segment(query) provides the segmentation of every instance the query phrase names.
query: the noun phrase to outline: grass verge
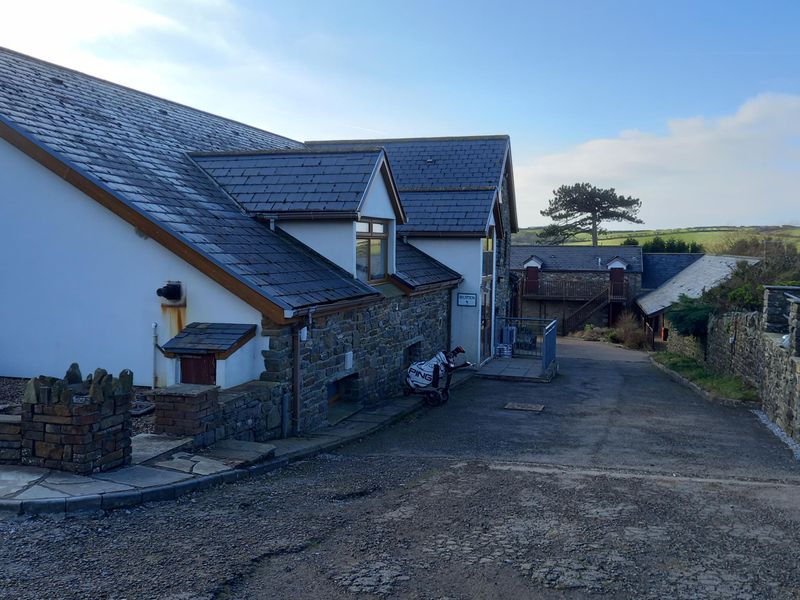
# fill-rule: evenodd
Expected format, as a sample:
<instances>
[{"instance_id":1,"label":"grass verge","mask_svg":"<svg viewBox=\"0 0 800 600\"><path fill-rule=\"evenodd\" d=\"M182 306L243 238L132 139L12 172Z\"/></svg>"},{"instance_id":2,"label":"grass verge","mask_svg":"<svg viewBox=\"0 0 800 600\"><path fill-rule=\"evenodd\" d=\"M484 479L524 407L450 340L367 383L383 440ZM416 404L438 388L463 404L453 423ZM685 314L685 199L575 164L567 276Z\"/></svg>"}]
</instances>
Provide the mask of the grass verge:
<instances>
[{"instance_id":1,"label":"grass verge","mask_svg":"<svg viewBox=\"0 0 800 600\"><path fill-rule=\"evenodd\" d=\"M659 352L653 355L656 361L696 384L713 395L740 401L755 402L759 400L756 390L736 376L715 374L693 359L677 353L667 352Z\"/></svg>"}]
</instances>

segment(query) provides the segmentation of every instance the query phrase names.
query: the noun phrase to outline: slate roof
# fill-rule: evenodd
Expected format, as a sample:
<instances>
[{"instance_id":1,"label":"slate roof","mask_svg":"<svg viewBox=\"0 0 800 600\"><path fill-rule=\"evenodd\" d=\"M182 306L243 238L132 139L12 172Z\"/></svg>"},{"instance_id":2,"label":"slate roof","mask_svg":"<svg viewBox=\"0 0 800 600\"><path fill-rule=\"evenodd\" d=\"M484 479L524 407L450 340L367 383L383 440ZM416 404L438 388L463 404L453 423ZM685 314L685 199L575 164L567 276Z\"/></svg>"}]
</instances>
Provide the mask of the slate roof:
<instances>
[{"instance_id":1,"label":"slate roof","mask_svg":"<svg viewBox=\"0 0 800 600\"><path fill-rule=\"evenodd\" d=\"M627 272L642 273L643 264L641 248L634 246L567 246L522 245L511 246L510 259L510 270L523 270L524 264L531 256L535 256L543 262L542 271L604 271L608 269L608 264L615 258L620 258L628 264Z\"/></svg>"},{"instance_id":2,"label":"slate roof","mask_svg":"<svg viewBox=\"0 0 800 600\"><path fill-rule=\"evenodd\" d=\"M320 151L296 150L238 154L192 155L195 162L247 211L267 216L276 215L317 213L340 214L355 219L368 186L379 167L384 156L382 148L375 149Z\"/></svg>"},{"instance_id":3,"label":"slate roof","mask_svg":"<svg viewBox=\"0 0 800 600\"><path fill-rule=\"evenodd\" d=\"M510 142L507 135L468 137L313 141L305 142L309 148L338 148L381 147L386 150L400 197L408 218L406 224L398 226L398 234L412 235L424 232L455 235L484 235L488 227L495 194L500 188L510 150ZM441 221L441 212L461 198L469 198L460 211L451 212L446 224ZM477 196L480 191L481 200L459 195L457 191L470 191ZM516 218L512 198L512 229L516 229ZM426 195L414 195L423 191ZM488 203L483 200L490 196Z\"/></svg>"},{"instance_id":4,"label":"slate roof","mask_svg":"<svg viewBox=\"0 0 800 600\"><path fill-rule=\"evenodd\" d=\"M431 257L412 245L398 239L396 246L396 269L395 276L412 288L451 282L456 283L461 280L461 275Z\"/></svg>"},{"instance_id":5,"label":"slate roof","mask_svg":"<svg viewBox=\"0 0 800 600\"><path fill-rule=\"evenodd\" d=\"M480 191L465 191L461 190L445 191L401 192L401 199L406 213L407 221L406 225L398 225L398 231L401 235L418 232L432 232L431 223L436 223L433 231L445 233L449 232L458 233L472 232L483 235L486 230L488 218L492 211L496 194L495 189Z\"/></svg>"},{"instance_id":6,"label":"slate roof","mask_svg":"<svg viewBox=\"0 0 800 600\"><path fill-rule=\"evenodd\" d=\"M646 315L650 316L660 312L677 302L680 296L684 294L691 298L699 298L705 290L712 289L729 278L738 263L745 262L752 264L758 263L759 259L751 257L704 255L656 289L640 297L636 301Z\"/></svg>"},{"instance_id":7,"label":"slate roof","mask_svg":"<svg viewBox=\"0 0 800 600\"><path fill-rule=\"evenodd\" d=\"M162 347L164 351L176 354L210 354L225 353L233 348L246 337L255 334L256 324L209 323L193 322L185 327Z\"/></svg>"},{"instance_id":8,"label":"slate roof","mask_svg":"<svg viewBox=\"0 0 800 600\"><path fill-rule=\"evenodd\" d=\"M643 253L643 266L642 289L655 289L696 261L704 255L701 253Z\"/></svg>"},{"instance_id":9,"label":"slate roof","mask_svg":"<svg viewBox=\"0 0 800 600\"><path fill-rule=\"evenodd\" d=\"M376 290L362 283L289 236L275 232L248 216L188 157L187 152L230 152L303 147L299 142L0 48L0 122L20 133L112 194L113 196L283 309L293 309L374 295Z\"/></svg>"}]
</instances>

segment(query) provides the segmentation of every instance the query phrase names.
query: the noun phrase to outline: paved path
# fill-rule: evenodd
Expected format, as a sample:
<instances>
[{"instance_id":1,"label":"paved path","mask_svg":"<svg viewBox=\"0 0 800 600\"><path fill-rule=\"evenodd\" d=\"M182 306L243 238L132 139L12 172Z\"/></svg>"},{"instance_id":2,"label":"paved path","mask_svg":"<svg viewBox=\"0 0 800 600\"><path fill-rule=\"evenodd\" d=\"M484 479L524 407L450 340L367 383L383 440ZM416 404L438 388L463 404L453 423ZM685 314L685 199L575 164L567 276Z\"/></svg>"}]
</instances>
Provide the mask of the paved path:
<instances>
[{"instance_id":1,"label":"paved path","mask_svg":"<svg viewBox=\"0 0 800 600\"><path fill-rule=\"evenodd\" d=\"M429 598L586 598L599 594L613 598L800 598L800 462L747 410L711 405L652 368L644 355L601 344L561 342L562 376L549 386L473 380L455 391L448 406L419 412L366 440L274 472L166 502L76 519L45 518L0 520L0 596L11 598L343 598L366 597ZM544 404L541 414L502 409L508 401Z\"/></svg>"}]
</instances>

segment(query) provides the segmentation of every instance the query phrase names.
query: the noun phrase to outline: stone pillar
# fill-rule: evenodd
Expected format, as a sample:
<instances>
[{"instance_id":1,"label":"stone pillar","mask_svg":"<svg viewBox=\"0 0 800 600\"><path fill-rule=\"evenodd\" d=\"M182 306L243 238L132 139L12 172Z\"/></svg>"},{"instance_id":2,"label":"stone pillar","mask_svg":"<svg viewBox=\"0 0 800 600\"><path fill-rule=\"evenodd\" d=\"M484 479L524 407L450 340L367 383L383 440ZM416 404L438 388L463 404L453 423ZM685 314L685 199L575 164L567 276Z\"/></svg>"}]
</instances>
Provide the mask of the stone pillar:
<instances>
[{"instance_id":1,"label":"stone pillar","mask_svg":"<svg viewBox=\"0 0 800 600\"><path fill-rule=\"evenodd\" d=\"M131 463L131 426L130 409L133 396L132 386L133 374L127 370L121 372L119 378L115 379L103 369L99 369L85 382L81 382L77 365L72 366L65 380L43 376L29 380L23 399L21 422L22 447L21 452L21 464L50 468L82 474L104 471ZM76 370L78 383L74 383Z\"/></svg>"},{"instance_id":2,"label":"stone pillar","mask_svg":"<svg viewBox=\"0 0 800 600\"><path fill-rule=\"evenodd\" d=\"M786 292L796 295L800 295L800 287L796 286L765 286L762 317L762 326L764 331L772 333L786 333L788 325L787 318L790 308L790 302L786 295Z\"/></svg>"},{"instance_id":3,"label":"stone pillar","mask_svg":"<svg viewBox=\"0 0 800 600\"><path fill-rule=\"evenodd\" d=\"M221 423L222 414L218 400L219 387L211 385L189 384L177 384L166 388L154 390L148 393L148 398L155 403L155 432L178 437L193 437L196 448L212 444L217 440L216 429ZM219 438L224 438L224 427Z\"/></svg>"},{"instance_id":4,"label":"stone pillar","mask_svg":"<svg viewBox=\"0 0 800 600\"><path fill-rule=\"evenodd\" d=\"M790 306L789 321L789 336L790 346L789 350L791 355L800 356L800 301L793 301Z\"/></svg>"}]
</instances>

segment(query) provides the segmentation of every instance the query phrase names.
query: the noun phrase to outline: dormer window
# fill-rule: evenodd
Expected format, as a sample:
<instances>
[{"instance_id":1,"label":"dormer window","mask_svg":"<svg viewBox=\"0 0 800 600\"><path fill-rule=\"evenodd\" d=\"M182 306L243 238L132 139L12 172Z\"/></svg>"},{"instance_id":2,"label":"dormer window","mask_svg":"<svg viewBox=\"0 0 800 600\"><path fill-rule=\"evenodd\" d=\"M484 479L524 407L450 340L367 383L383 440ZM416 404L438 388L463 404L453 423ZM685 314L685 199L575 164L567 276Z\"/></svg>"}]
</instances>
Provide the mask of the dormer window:
<instances>
[{"instance_id":1,"label":"dormer window","mask_svg":"<svg viewBox=\"0 0 800 600\"><path fill-rule=\"evenodd\" d=\"M366 219L356 222L356 271L358 279L368 283L375 283L385 280L388 275L388 237L389 225L386 221L374 219Z\"/></svg>"}]
</instances>

